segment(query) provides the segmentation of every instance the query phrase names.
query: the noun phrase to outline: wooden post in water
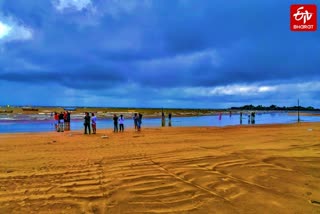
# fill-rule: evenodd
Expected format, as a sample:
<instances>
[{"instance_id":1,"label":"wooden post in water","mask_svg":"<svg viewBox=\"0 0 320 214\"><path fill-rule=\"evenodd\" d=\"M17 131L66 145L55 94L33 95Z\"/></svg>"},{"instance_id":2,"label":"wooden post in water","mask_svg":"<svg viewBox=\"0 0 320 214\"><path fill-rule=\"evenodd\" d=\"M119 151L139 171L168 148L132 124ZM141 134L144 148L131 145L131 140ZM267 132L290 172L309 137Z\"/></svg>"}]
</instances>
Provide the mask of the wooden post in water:
<instances>
[{"instance_id":1,"label":"wooden post in water","mask_svg":"<svg viewBox=\"0 0 320 214\"><path fill-rule=\"evenodd\" d=\"M298 101L298 122L300 122L300 111L299 98Z\"/></svg>"}]
</instances>

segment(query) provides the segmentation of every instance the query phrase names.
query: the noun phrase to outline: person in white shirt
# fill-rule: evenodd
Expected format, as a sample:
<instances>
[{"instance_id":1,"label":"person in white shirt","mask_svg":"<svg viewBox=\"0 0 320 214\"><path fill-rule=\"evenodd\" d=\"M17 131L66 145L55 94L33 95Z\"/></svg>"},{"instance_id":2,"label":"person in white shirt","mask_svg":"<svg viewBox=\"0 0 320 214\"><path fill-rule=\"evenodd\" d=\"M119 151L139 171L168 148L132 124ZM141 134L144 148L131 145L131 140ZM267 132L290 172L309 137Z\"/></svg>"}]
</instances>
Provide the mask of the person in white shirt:
<instances>
[{"instance_id":1,"label":"person in white shirt","mask_svg":"<svg viewBox=\"0 0 320 214\"><path fill-rule=\"evenodd\" d=\"M119 121L120 131L121 132L125 131L124 130L124 119L123 115L120 115Z\"/></svg>"},{"instance_id":2,"label":"person in white shirt","mask_svg":"<svg viewBox=\"0 0 320 214\"><path fill-rule=\"evenodd\" d=\"M96 122L97 118L94 114L93 112L92 114L91 121L93 134L96 134Z\"/></svg>"}]
</instances>

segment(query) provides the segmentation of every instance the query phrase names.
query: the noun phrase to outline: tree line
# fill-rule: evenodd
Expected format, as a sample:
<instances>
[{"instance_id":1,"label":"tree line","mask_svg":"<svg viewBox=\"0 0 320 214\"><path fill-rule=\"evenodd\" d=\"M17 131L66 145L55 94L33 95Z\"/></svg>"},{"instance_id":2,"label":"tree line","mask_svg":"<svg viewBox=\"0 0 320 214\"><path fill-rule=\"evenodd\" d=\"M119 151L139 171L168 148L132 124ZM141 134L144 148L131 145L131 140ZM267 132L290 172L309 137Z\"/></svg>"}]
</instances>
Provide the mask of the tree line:
<instances>
[{"instance_id":1,"label":"tree line","mask_svg":"<svg viewBox=\"0 0 320 214\"><path fill-rule=\"evenodd\" d=\"M231 107L232 110L278 110L295 111L299 110L302 111L320 111L320 109L312 107L312 106L305 107L301 106L294 106L288 107L284 106L282 107L275 105L265 106L259 105L255 106L251 104L252 105L245 105L241 107Z\"/></svg>"}]
</instances>

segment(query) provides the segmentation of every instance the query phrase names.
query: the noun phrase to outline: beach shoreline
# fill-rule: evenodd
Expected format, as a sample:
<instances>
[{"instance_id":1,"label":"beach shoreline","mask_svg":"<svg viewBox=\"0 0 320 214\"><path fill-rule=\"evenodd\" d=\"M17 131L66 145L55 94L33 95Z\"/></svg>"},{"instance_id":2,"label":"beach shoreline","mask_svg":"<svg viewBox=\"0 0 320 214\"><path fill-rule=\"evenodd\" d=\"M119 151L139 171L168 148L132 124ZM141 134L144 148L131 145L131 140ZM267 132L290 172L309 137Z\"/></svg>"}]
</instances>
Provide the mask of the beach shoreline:
<instances>
[{"instance_id":1,"label":"beach shoreline","mask_svg":"<svg viewBox=\"0 0 320 214\"><path fill-rule=\"evenodd\" d=\"M283 123L261 124L242 124L230 125L220 126L216 125L206 126L177 126L171 127L167 126L161 127L160 125L158 126L144 126L143 128L144 130L155 129L167 129L165 128L172 129L186 129L184 128L191 129L196 129L200 128L211 129L233 128L254 127L268 127L277 126L281 127L282 126L303 124L307 124L314 125L312 124L317 124L320 122L293 122L291 123ZM48 131L43 131L35 132L37 131L27 132L13 132L1 133L0 131L0 135L26 135L33 134L31 135L44 134L50 134L54 133L67 134L83 134L83 129L85 128L79 128L81 129L68 130L70 131L57 132L56 130ZM103 134L109 133L116 134L118 133L113 133L113 127L109 127L111 128L101 128L98 130L99 134L105 133ZM126 127L126 132L132 132L139 133L132 127Z\"/></svg>"}]
</instances>

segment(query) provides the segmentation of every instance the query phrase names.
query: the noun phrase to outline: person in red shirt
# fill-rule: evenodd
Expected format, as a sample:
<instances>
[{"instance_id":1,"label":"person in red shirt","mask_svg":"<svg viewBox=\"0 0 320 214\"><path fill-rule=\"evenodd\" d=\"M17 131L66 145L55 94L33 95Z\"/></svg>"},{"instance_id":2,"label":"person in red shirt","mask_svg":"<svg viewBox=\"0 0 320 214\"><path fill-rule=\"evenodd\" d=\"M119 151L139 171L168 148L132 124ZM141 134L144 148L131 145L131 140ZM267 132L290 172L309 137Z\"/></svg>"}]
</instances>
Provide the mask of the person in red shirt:
<instances>
[{"instance_id":1,"label":"person in red shirt","mask_svg":"<svg viewBox=\"0 0 320 214\"><path fill-rule=\"evenodd\" d=\"M56 111L54 114L54 122L55 128L57 131L59 120L59 116Z\"/></svg>"},{"instance_id":2,"label":"person in red shirt","mask_svg":"<svg viewBox=\"0 0 320 214\"><path fill-rule=\"evenodd\" d=\"M67 119L68 115L66 111L63 113L63 117L65 126L65 131L69 131L68 124L68 120Z\"/></svg>"},{"instance_id":3,"label":"person in red shirt","mask_svg":"<svg viewBox=\"0 0 320 214\"><path fill-rule=\"evenodd\" d=\"M64 121L65 122L67 122L67 112L66 111L63 113L64 117L63 115Z\"/></svg>"}]
</instances>

